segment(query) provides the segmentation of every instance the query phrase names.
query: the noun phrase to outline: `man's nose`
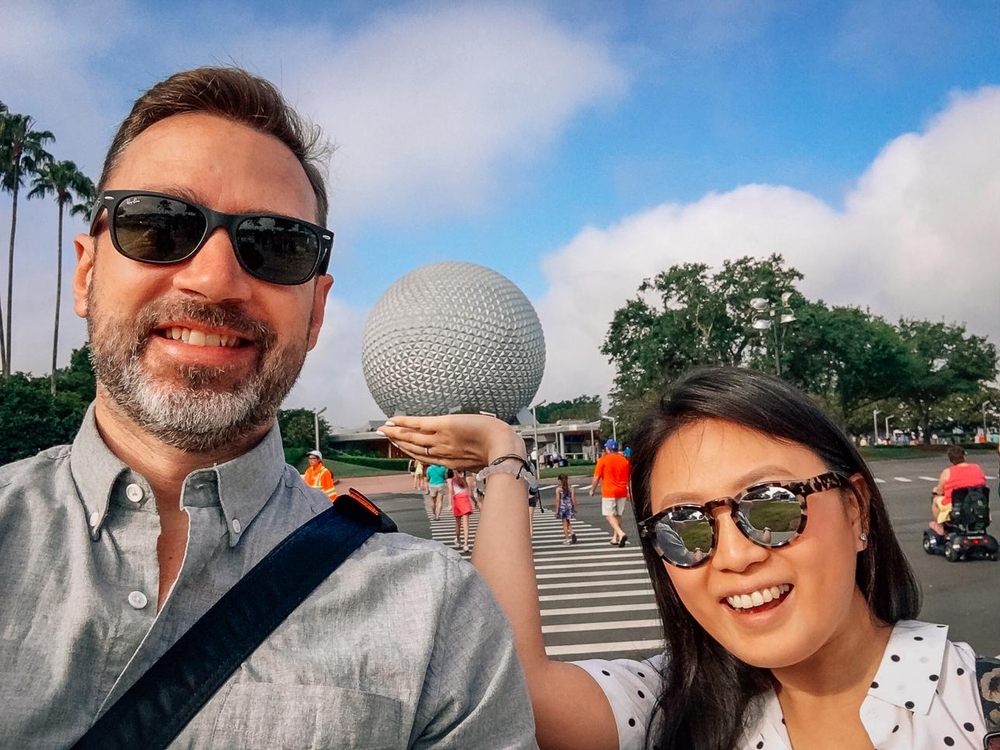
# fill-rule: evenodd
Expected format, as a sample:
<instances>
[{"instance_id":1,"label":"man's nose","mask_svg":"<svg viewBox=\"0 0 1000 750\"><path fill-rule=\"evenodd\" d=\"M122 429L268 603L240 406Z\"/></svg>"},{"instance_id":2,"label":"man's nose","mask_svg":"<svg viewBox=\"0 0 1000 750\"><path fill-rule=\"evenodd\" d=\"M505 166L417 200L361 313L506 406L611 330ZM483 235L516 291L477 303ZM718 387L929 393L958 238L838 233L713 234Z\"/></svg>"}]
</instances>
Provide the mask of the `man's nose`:
<instances>
[{"instance_id":1,"label":"man's nose","mask_svg":"<svg viewBox=\"0 0 1000 750\"><path fill-rule=\"evenodd\" d=\"M173 276L173 284L176 289L214 303L230 301L246 301L252 293L252 280L240 265L237 259L228 232L221 227L214 230L206 242L193 257L179 265Z\"/></svg>"},{"instance_id":2,"label":"man's nose","mask_svg":"<svg viewBox=\"0 0 1000 750\"><path fill-rule=\"evenodd\" d=\"M770 553L769 549L753 543L739 530L733 517L731 508L723 508L716 511L715 516L717 540L715 550L711 560L713 567L719 570L726 570L734 572L743 572L754 564L765 561Z\"/></svg>"}]
</instances>

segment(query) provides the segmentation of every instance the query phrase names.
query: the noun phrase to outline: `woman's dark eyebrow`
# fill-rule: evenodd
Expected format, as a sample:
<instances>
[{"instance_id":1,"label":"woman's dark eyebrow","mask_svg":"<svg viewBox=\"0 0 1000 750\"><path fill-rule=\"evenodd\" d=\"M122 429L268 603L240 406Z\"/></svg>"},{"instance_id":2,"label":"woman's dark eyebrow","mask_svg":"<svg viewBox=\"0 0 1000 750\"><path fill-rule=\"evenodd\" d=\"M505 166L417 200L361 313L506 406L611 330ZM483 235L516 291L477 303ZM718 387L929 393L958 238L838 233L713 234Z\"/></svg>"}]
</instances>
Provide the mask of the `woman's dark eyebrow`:
<instances>
[{"instance_id":1,"label":"woman's dark eyebrow","mask_svg":"<svg viewBox=\"0 0 1000 750\"><path fill-rule=\"evenodd\" d=\"M738 478L733 484L739 488L734 491L733 496L746 489L764 481L785 481L799 479L799 477L785 467L775 464L771 464L754 468ZM686 492L679 492L677 493L669 493L662 498L660 505L661 509L683 504L703 505L716 497L704 499L700 494Z\"/></svg>"},{"instance_id":2,"label":"woman's dark eyebrow","mask_svg":"<svg viewBox=\"0 0 1000 750\"><path fill-rule=\"evenodd\" d=\"M736 483L743 489L765 481L786 481L799 479L803 478L790 471L785 467L776 464L772 464L761 467L757 467L743 475L739 479Z\"/></svg>"}]
</instances>

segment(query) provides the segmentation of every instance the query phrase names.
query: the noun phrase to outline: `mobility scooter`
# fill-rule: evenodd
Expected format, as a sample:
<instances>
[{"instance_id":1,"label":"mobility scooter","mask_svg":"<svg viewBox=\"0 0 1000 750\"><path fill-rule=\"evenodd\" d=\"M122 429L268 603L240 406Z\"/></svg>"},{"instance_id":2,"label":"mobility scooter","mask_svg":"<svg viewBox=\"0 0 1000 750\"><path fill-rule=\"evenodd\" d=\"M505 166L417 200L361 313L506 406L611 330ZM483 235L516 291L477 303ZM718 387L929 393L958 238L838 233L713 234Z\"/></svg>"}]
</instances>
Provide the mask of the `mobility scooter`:
<instances>
[{"instance_id":1,"label":"mobility scooter","mask_svg":"<svg viewBox=\"0 0 1000 750\"><path fill-rule=\"evenodd\" d=\"M952 496L952 509L950 519L943 524L945 535L940 535L930 528L924 529L923 548L929 554L943 554L948 561L955 562L968 558L982 558L996 561L1000 555L1000 546L997 539L985 531L990 523L989 488L985 486L954 489Z\"/></svg>"}]
</instances>

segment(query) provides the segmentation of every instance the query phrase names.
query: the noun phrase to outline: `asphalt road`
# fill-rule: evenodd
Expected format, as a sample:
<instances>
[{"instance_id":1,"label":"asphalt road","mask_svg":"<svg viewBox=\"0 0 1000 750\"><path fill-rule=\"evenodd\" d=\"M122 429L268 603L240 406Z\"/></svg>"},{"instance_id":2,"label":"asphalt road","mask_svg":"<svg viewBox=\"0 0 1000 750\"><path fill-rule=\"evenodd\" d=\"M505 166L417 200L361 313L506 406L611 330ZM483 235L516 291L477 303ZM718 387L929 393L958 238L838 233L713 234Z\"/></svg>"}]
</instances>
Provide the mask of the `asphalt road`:
<instances>
[{"instance_id":1,"label":"asphalt road","mask_svg":"<svg viewBox=\"0 0 1000 750\"><path fill-rule=\"evenodd\" d=\"M574 526L580 539L576 545L563 545L559 523L550 512L536 514L533 544L547 650L553 658L640 657L658 652L662 638L647 574L637 543L634 521L629 514L624 521L631 543L621 549L608 545L609 531L600 513L599 499L587 497L585 487L578 490L579 514ZM1000 656L1000 562L976 561L950 563L942 556L925 554L921 537L930 515L930 489L946 463L937 458L876 462L872 466L887 505L897 535L921 585L924 600L920 619L949 625L950 639L969 642L978 653ZM375 495L374 498L406 532L452 545L455 521L449 517L435 523L428 519L421 494ZM997 486L997 463L992 458L980 460L995 493ZM1000 504L995 495L990 499L995 522L990 531L1000 536ZM542 491L546 507L551 508L555 484Z\"/></svg>"}]
</instances>

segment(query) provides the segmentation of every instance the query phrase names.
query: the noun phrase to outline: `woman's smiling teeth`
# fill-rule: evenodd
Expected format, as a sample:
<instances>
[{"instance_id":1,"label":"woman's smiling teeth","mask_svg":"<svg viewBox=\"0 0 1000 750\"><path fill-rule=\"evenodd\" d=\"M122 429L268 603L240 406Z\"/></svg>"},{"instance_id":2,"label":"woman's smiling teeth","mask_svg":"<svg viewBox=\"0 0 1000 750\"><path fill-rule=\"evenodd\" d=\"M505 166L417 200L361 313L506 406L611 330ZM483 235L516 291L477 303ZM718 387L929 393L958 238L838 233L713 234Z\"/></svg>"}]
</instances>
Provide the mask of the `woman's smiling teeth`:
<instances>
[{"instance_id":1,"label":"woman's smiling teeth","mask_svg":"<svg viewBox=\"0 0 1000 750\"><path fill-rule=\"evenodd\" d=\"M776 586L754 591L747 594L742 594L726 597L726 600L732 608L737 610L750 609L779 599L791 589L790 584L781 584Z\"/></svg>"},{"instance_id":2,"label":"woman's smiling teeth","mask_svg":"<svg viewBox=\"0 0 1000 750\"><path fill-rule=\"evenodd\" d=\"M237 347L241 340L238 336L221 335L213 333L207 333L203 331L174 326L163 331L166 338L182 341L190 345L208 347Z\"/></svg>"}]
</instances>

